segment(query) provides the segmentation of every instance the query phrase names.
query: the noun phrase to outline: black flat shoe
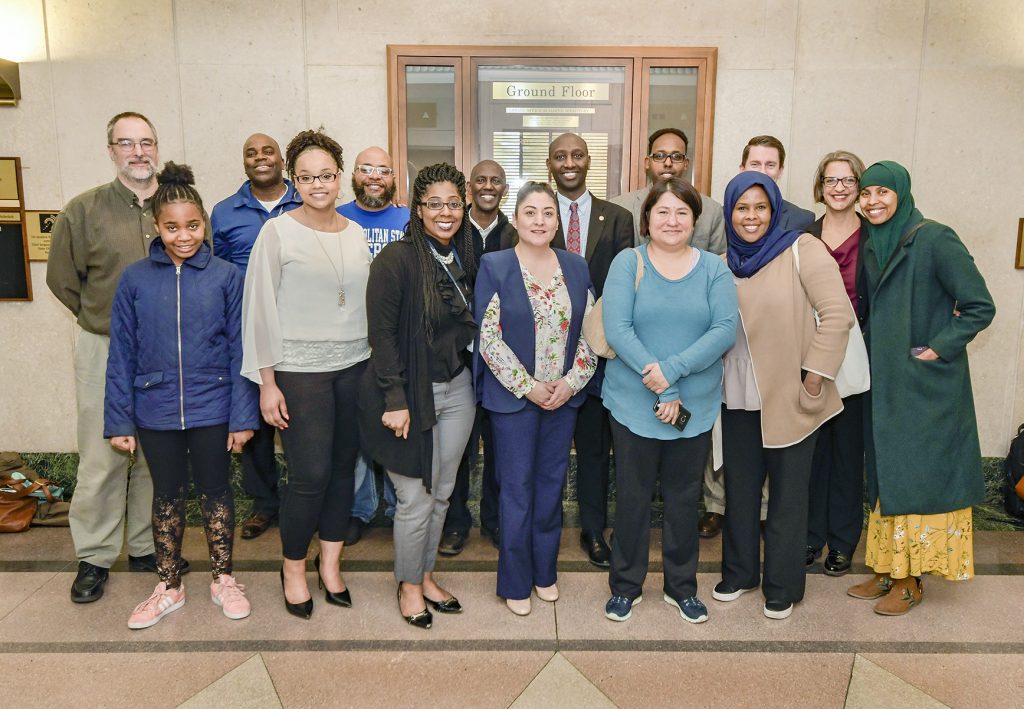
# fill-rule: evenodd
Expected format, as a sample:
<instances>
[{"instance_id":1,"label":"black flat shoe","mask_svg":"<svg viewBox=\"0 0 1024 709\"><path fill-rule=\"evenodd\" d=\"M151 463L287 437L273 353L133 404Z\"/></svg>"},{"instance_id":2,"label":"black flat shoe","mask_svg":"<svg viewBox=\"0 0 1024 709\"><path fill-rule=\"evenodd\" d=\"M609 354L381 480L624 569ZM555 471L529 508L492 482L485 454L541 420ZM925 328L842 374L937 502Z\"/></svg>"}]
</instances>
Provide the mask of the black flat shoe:
<instances>
[{"instance_id":1,"label":"black flat shoe","mask_svg":"<svg viewBox=\"0 0 1024 709\"><path fill-rule=\"evenodd\" d=\"M109 576L108 569L94 565L86 561L80 561L76 577L71 588L71 600L75 603L87 603L97 601L103 596L104 586Z\"/></svg>"},{"instance_id":2,"label":"black flat shoe","mask_svg":"<svg viewBox=\"0 0 1024 709\"><path fill-rule=\"evenodd\" d=\"M816 562L821 554L821 549L816 549L813 547L808 545L806 548L806 554L805 567L809 570Z\"/></svg>"},{"instance_id":3,"label":"black flat shoe","mask_svg":"<svg viewBox=\"0 0 1024 709\"><path fill-rule=\"evenodd\" d=\"M402 615L406 622L413 626L424 629L430 629L432 626L432 615L429 610L426 609L410 616ZM402 613L400 604L401 596L401 581L398 585L397 594L400 613Z\"/></svg>"},{"instance_id":4,"label":"black flat shoe","mask_svg":"<svg viewBox=\"0 0 1024 709\"><path fill-rule=\"evenodd\" d=\"M314 566L317 572L318 578L318 586L325 591L325 599L327 603L347 608L352 608L352 601L348 588L340 592L333 592L326 588L320 575L320 554L318 553L314 559Z\"/></svg>"},{"instance_id":5,"label":"black flat shoe","mask_svg":"<svg viewBox=\"0 0 1024 709\"><path fill-rule=\"evenodd\" d=\"M424 596L425 601L437 611L437 612L445 614L457 614L463 612L463 608L457 598L453 596L450 598L443 601L435 601Z\"/></svg>"},{"instance_id":6,"label":"black flat shoe","mask_svg":"<svg viewBox=\"0 0 1024 709\"><path fill-rule=\"evenodd\" d=\"M488 539L496 549L500 549L500 530L497 528L494 529L481 525L480 532L481 537Z\"/></svg>"},{"instance_id":7,"label":"black flat shoe","mask_svg":"<svg viewBox=\"0 0 1024 709\"><path fill-rule=\"evenodd\" d=\"M582 548L586 553L590 562L594 565L603 568L610 567L610 562L611 554L610 549L605 541L601 532L585 530L580 534L580 544Z\"/></svg>"},{"instance_id":8,"label":"black flat shoe","mask_svg":"<svg viewBox=\"0 0 1024 709\"><path fill-rule=\"evenodd\" d=\"M312 598L300 603L290 603L285 596L285 602L286 610L293 615L308 620L313 612L313 602ZM285 582L283 569L280 569L280 576L283 595L285 588Z\"/></svg>"},{"instance_id":9,"label":"black flat shoe","mask_svg":"<svg viewBox=\"0 0 1024 709\"><path fill-rule=\"evenodd\" d=\"M837 577L844 575L850 571L852 561L849 556L840 552L830 550L823 565L824 573L827 575Z\"/></svg>"},{"instance_id":10,"label":"black flat shoe","mask_svg":"<svg viewBox=\"0 0 1024 709\"><path fill-rule=\"evenodd\" d=\"M468 535L455 531L444 532L438 548L438 552L443 555L450 556L455 556L463 551Z\"/></svg>"}]
</instances>

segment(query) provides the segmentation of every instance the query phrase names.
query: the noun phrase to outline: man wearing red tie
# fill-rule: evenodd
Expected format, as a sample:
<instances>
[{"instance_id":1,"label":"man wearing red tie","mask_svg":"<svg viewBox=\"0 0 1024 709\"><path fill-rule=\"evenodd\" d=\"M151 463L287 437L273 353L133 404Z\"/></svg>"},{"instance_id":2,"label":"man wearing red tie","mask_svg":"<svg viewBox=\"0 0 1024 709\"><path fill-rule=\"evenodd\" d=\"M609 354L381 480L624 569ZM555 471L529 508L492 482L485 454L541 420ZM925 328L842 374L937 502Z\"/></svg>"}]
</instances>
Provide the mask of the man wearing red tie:
<instances>
[{"instance_id":1,"label":"man wearing red tie","mask_svg":"<svg viewBox=\"0 0 1024 709\"><path fill-rule=\"evenodd\" d=\"M556 184L560 219L559 229L551 246L582 255L587 261L596 296L601 295L610 265L616 254L633 245L633 224L630 212L621 207L595 197L586 188L586 178L591 163L587 143L577 134L567 133L555 139L549 146L549 156L546 162ZM600 397L604 360L600 360L597 372L585 389L588 395L579 410L574 437L577 460L576 485L581 527L580 542L591 563L603 567L610 566L610 550L604 538L604 530L607 526L607 494L611 441L607 412Z\"/></svg>"}]
</instances>

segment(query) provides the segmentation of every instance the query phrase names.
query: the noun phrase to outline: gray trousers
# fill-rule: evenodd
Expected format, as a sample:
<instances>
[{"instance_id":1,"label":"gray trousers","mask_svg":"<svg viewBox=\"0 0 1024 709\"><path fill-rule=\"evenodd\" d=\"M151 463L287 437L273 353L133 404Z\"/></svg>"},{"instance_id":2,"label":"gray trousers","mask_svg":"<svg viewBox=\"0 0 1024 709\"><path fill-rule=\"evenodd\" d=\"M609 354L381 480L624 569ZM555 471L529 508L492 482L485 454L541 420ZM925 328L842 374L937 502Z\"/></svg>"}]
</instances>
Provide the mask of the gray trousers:
<instances>
[{"instance_id":1,"label":"gray trousers","mask_svg":"<svg viewBox=\"0 0 1024 709\"><path fill-rule=\"evenodd\" d=\"M433 395L437 421L433 429L432 489L428 492L421 479L408 477L387 471L397 493L397 504L394 522L395 576L398 581L416 584L422 583L424 574L433 570L451 494L455 484L458 469L474 423L476 408L470 373L465 370L450 382L433 384Z\"/></svg>"}]
</instances>

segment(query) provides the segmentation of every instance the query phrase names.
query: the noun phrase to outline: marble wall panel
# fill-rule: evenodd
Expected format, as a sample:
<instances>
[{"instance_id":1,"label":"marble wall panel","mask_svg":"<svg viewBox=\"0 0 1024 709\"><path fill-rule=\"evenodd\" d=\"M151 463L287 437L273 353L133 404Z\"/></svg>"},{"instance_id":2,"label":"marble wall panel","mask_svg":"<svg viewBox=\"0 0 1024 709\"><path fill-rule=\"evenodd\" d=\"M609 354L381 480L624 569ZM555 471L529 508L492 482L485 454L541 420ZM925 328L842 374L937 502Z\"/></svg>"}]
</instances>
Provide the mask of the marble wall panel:
<instances>
[{"instance_id":1,"label":"marble wall panel","mask_svg":"<svg viewBox=\"0 0 1024 709\"><path fill-rule=\"evenodd\" d=\"M300 65L304 62L303 17L300 3L275 0L222 0L216 3L205 0L177 0L174 4L174 15L179 61L186 63L217 65L233 64L278 66L283 65Z\"/></svg>"},{"instance_id":2,"label":"marble wall panel","mask_svg":"<svg viewBox=\"0 0 1024 709\"><path fill-rule=\"evenodd\" d=\"M888 69L905 70L919 67L926 5L923 0L861 0L852 3L800 2L799 13L797 55L797 67L832 71L836 80L842 80L851 72L866 69Z\"/></svg>"},{"instance_id":3,"label":"marble wall panel","mask_svg":"<svg viewBox=\"0 0 1024 709\"><path fill-rule=\"evenodd\" d=\"M923 64L929 67L941 66L967 68L1001 67L1022 70L1024 63L1024 14L1019 0L947 0L928 3L927 22L927 40L924 47Z\"/></svg>"}]
</instances>

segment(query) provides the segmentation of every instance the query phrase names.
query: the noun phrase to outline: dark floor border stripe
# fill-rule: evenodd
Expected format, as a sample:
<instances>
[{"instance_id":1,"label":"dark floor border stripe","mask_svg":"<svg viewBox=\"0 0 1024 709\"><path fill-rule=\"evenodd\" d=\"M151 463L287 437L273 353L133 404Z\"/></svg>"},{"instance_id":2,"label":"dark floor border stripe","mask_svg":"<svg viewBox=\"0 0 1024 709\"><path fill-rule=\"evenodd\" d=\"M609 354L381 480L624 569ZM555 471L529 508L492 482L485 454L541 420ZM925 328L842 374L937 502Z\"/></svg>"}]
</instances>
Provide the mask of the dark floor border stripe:
<instances>
[{"instance_id":1,"label":"dark floor border stripe","mask_svg":"<svg viewBox=\"0 0 1024 709\"><path fill-rule=\"evenodd\" d=\"M49 572L72 571L76 568L75 562L52 560L0 560L0 572ZM455 560L438 558L435 569L440 572L497 572L497 560ZM1024 576L1024 563L975 564L975 575L980 576ZM393 570L393 562L389 560L345 560L344 571L363 572L387 572ZM282 564L279 559L237 560L234 564L235 572L277 572ZM608 569L597 567L584 560L574 561L562 561L558 563L558 571L562 573L589 572L607 574ZM717 573L721 571L721 561L703 561L698 564L697 573ZM210 563L204 560L191 561L191 569L198 572L210 572ZM854 564L850 571L852 575L871 574L871 570L863 564ZM661 562L652 560L649 566L649 572L661 573L663 569ZM110 570L116 572L128 571L127 562L119 561ZM822 574L820 564L808 573ZM311 563L307 565L307 572L313 572Z\"/></svg>"},{"instance_id":2,"label":"dark floor border stripe","mask_svg":"<svg viewBox=\"0 0 1024 709\"><path fill-rule=\"evenodd\" d=\"M8 642L0 645L0 654L73 654L204 652L300 652L315 651L338 652L457 652L464 651L491 652L571 651L584 652L669 652L842 654L1024 654L1024 642L895 642L873 641L776 641L598 640L586 639L557 641L552 639L526 640L483 639L479 640L429 640L421 641L387 640L268 640L137 641L63 642Z\"/></svg>"}]
</instances>

